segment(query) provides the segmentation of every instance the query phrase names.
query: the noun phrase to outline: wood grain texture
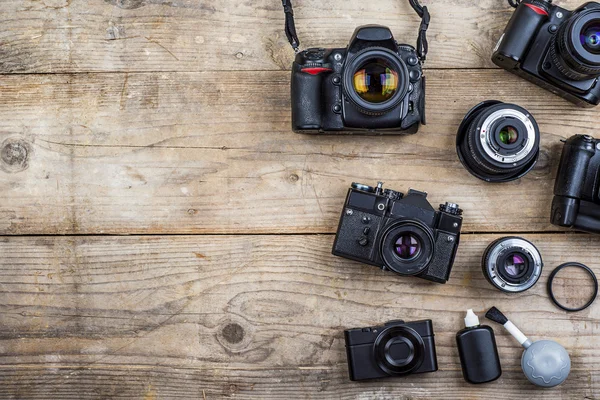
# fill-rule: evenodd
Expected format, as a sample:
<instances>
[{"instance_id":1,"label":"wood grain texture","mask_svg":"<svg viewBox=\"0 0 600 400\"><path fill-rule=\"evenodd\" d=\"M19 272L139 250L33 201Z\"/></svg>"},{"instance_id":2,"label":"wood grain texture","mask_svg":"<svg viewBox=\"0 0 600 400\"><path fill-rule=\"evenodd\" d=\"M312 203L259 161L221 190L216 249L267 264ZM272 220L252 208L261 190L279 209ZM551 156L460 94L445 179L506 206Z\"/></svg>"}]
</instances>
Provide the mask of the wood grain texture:
<instances>
[{"instance_id":1,"label":"wood grain texture","mask_svg":"<svg viewBox=\"0 0 600 400\"><path fill-rule=\"evenodd\" d=\"M0 395L4 398L204 398L302 398L427 399L504 398L598 398L600 394L599 308L595 306L581 313L568 314L551 305L544 288L551 268L576 256L600 274L597 250L600 239L582 234L526 235L540 248L547 266L538 285L523 294L507 295L493 289L480 272L480 258L485 248L497 235L464 235L450 281L445 285L432 284L417 278L402 278L379 269L331 256L332 235L286 236L72 237L18 237L0 239L0 296L2 324L0 328ZM493 304L499 307L534 340L551 337L566 346L572 358L573 370L566 384L552 390L536 390L520 373L520 347L500 326L495 326L504 374L498 382L483 386L469 385L462 380L454 336L462 327L465 309L473 307L480 316ZM396 318L411 320L431 318L434 322L440 371L435 373L360 383L348 381L343 335L345 328L371 326ZM579 282L561 282L573 296L577 298Z\"/></svg>"},{"instance_id":2,"label":"wood grain texture","mask_svg":"<svg viewBox=\"0 0 600 400\"><path fill-rule=\"evenodd\" d=\"M170 73L44 75L5 76L0 85L0 189L3 199L0 205L0 234L119 233L335 233L346 191L352 181L371 183L381 180L393 189L405 191L410 187L429 192L432 204L448 201L458 202L465 210L465 231L473 232L558 230L548 222L553 183L561 149L560 139L579 133L594 134L599 121L596 109L581 110L500 70L428 71L428 125L412 137L351 137L297 135L290 131L289 80L288 72ZM516 103L526 107L538 121L542 132L542 151L536 169L523 180L501 185L488 185L474 178L462 167L454 151L455 133L463 116L472 106L489 97Z\"/></svg>"},{"instance_id":3,"label":"wood grain texture","mask_svg":"<svg viewBox=\"0 0 600 400\"><path fill-rule=\"evenodd\" d=\"M157 71L288 70L294 54L285 37L281 2L272 0L233 1L225 0L185 0L179 1L157 0L3 0L1 12L3 28L0 34L0 73L33 73L131 71ZM430 51L427 68L491 68L490 54L514 10L503 0L448 0L441 1L423 0L422 3L429 6L432 17L429 33ZM296 0L295 7L298 32L304 47L346 47L356 26L375 23L390 26L399 42L414 44L420 20L405 0L382 0L366 3L361 0L336 1ZM583 2L576 0L567 0L559 4L573 10Z\"/></svg>"}]
</instances>

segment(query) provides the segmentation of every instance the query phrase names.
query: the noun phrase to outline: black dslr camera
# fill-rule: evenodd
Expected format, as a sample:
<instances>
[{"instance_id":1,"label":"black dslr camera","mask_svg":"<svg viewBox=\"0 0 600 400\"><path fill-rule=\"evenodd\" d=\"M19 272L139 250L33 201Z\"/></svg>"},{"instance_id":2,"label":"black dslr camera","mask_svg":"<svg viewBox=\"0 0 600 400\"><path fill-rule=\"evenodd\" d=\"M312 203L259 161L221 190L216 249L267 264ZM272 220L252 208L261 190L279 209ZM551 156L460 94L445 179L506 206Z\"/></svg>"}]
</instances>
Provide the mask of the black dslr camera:
<instances>
[{"instance_id":1,"label":"black dslr camera","mask_svg":"<svg viewBox=\"0 0 600 400\"><path fill-rule=\"evenodd\" d=\"M512 5L517 7L497 45L493 55L493 63L526 79L582 107L597 106L600 102L600 87L597 83L600 73L600 3L589 2L572 11L552 5L552 0L508 0Z\"/></svg>"},{"instance_id":2,"label":"black dslr camera","mask_svg":"<svg viewBox=\"0 0 600 400\"><path fill-rule=\"evenodd\" d=\"M593 233L600 233L600 141L586 135L575 135L568 139L564 145L555 184L551 216L551 222L555 225L572 228Z\"/></svg>"},{"instance_id":3,"label":"black dslr camera","mask_svg":"<svg viewBox=\"0 0 600 400\"><path fill-rule=\"evenodd\" d=\"M334 255L381 267L385 270L390 270L402 275L415 276L439 283L447 283L458 246L462 219L462 210L454 203L445 203L436 211L426 199L427 193L411 190L406 195L389 189L384 190L380 181L376 188L354 182L347 196L332 251Z\"/></svg>"},{"instance_id":4,"label":"black dslr camera","mask_svg":"<svg viewBox=\"0 0 600 400\"><path fill-rule=\"evenodd\" d=\"M429 21L429 14L426 7L421 7L416 0L411 0L411 4L423 19L418 43L419 51L412 46L396 42L389 28L376 25L368 25L357 28L347 48L312 48L298 53L292 66L291 89L292 129L299 133L318 133L348 131L366 131L379 133L412 134L418 131L419 124L425 123L425 80L423 76L422 64L427 48L425 34ZM286 31L294 49L299 49L295 31L289 32L290 13L286 12L287 18ZM283 0L284 6L291 13L290 0Z\"/></svg>"},{"instance_id":5,"label":"black dslr camera","mask_svg":"<svg viewBox=\"0 0 600 400\"><path fill-rule=\"evenodd\" d=\"M431 320L425 320L406 323L402 321L390 321L382 327L358 328L345 331L345 338L350 380L355 381L393 376L401 376L416 373L434 372L438 370L433 328Z\"/></svg>"}]
</instances>

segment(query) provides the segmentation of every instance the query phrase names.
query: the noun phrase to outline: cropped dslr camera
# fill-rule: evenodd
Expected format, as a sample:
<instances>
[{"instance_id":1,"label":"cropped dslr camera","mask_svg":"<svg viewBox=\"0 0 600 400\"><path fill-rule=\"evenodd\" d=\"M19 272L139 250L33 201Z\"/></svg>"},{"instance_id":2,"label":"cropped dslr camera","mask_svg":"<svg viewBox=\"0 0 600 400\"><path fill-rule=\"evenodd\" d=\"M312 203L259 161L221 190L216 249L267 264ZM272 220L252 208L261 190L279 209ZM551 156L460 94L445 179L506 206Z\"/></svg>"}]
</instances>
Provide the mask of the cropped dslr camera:
<instances>
[{"instance_id":1,"label":"cropped dslr camera","mask_svg":"<svg viewBox=\"0 0 600 400\"><path fill-rule=\"evenodd\" d=\"M430 18L426 7L421 7L416 0L409 1L423 18L418 43L418 50L408 44L398 44L389 28L377 25L362 26L356 29L347 48L312 48L298 53L292 66L291 89L292 129L299 133L318 133L352 131L365 131L383 134L412 134L417 132L420 124L425 122L425 82L422 67L427 48L425 34ZM298 49L297 37L286 29L294 50ZM291 11L290 0L283 0L284 4ZM286 11L287 19L286 28L292 20Z\"/></svg>"},{"instance_id":2,"label":"cropped dslr camera","mask_svg":"<svg viewBox=\"0 0 600 400\"><path fill-rule=\"evenodd\" d=\"M551 216L551 222L555 225L572 228L593 233L600 233L600 142L589 135L575 135L568 139L564 145L555 184Z\"/></svg>"},{"instance_id":3,"label":"cropped dslr camera","mask_svg":"<svg viewBox=\"0 0 600 400\"><path fill-rule=\"evenodd\" d=\"M345 330L345 338L350 379L354 381L429 372L434 372L438 370L433 328L431 320L425 320L406 323L402 321L390 321L382 327L374 327Z\"/></svg>"},{"instance_id":4,"label":"cropped dslr camera","mask_svg":"<svg viewBox=\"0 0 600 400\"><path fill-rule=\"evenodd\" d=\"M354 182L347 196L332 251L334 255L380 267L402 275L415 276L439 283L447 283L458 247L462 218L462 210L454 203L445 203L436 211L426 199L428 194L410 189L406 195L389 189L383 189L381 181L375 188Z\"/></svg>"},{"instance_id":5,"label":"cropped dslr camera","mask_svg":"<svg viewBox=\"0 0 600 400\"><path fill-rule=\"evenodd\" d=\"M517 7L497 45L492 58L495 64L544 88L582 107L591 107L600 104L600 87L597 83L600 73L600 3L589 2L572 11L552 5L552 0L508 0Z\"/></svg>"}]
</instances>

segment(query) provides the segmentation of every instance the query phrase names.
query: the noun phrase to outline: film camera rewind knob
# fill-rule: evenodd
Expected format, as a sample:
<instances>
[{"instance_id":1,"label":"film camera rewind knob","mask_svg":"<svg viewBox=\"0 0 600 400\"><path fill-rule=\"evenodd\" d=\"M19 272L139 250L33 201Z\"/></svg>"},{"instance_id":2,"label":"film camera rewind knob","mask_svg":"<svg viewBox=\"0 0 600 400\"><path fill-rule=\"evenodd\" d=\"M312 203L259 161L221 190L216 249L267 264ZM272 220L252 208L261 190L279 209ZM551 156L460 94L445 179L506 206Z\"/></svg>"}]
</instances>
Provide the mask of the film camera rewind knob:
<instances>
[{"instance_id":1,"label":"film camera rewind knob","mask_svg":"<svg viewBox=\"0 0 600 400\"><path fill-rule=\"evenodd\" d=\"M441 204L439 210L446 213L454 215L461 215L463 211L459 208L458 204L446 202L445 204Z\"/></svg>"}]
</instances>

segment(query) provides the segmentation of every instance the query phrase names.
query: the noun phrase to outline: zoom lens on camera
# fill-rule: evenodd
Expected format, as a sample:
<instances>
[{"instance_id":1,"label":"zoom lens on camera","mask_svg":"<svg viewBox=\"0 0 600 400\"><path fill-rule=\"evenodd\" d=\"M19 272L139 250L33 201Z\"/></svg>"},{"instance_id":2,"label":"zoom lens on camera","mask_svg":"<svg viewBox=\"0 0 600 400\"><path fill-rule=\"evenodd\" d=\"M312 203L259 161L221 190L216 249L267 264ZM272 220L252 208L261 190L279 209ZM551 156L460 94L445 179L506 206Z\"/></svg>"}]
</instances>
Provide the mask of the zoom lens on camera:
<instances>
[{"instance_id":1,"label":"zoom lens on camera","mask_svg":"<svg viewBox=\"0 0 600 400\"><path fill-rule=\"evenodd\" d=\"M484 254L482 267L484 275L491 284L502 291L511 293L522 292L531 288L537 282L541 275L543 264L540 252L532 243L522 238L516 237L505 237L495 241L489 245Z\"/></svg>"},{"instance_id":2,"label":"zoom lens on camera","mask_svg":"<svg viewBox=\"0 0 600 400\"><path fill-rule=\"evenodd\" d=\"M461 162L470 173L480 179L490 182L508 182L522 177L534 167L539 155L540 134L538 126L534 118L522 107L497 101L486 101L476 106L467 113L458 130L456 142L457 153Z\"/></svg>"}]
</instances>

